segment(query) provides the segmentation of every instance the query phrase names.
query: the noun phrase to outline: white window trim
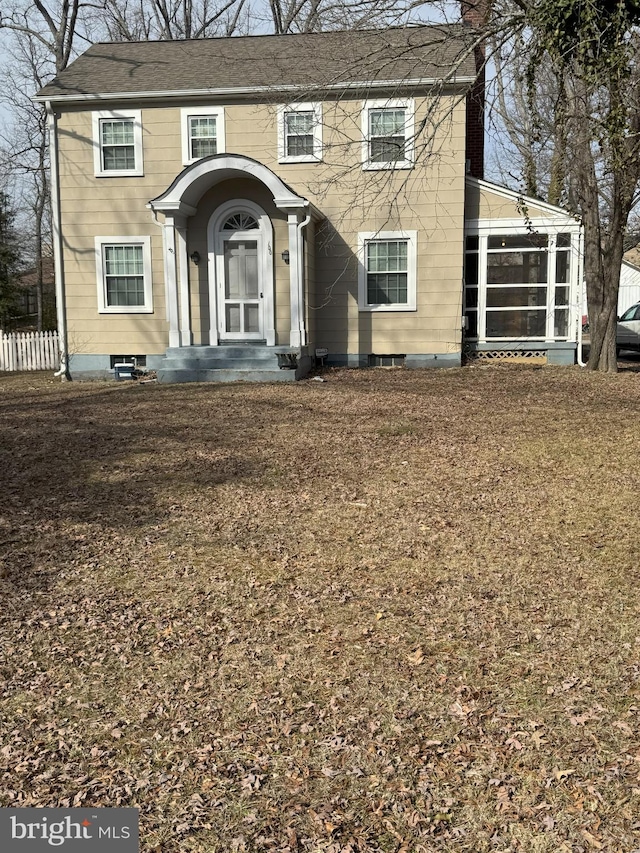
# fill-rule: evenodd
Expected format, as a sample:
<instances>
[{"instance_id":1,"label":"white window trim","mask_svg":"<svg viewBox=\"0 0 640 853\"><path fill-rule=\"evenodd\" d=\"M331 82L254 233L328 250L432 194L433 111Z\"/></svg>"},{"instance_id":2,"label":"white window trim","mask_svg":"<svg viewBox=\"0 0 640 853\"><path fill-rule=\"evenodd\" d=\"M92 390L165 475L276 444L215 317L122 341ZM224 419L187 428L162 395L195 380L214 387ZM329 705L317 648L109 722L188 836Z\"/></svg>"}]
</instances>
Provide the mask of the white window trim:
<instances>
[{"instance_id":1,"label":"white window trim","mask_svg":"<svg viewBox=\"0 0 640 853\"><path fill-rule=\"evenodd\" d=\"M362 232L358 234L358 304L360 312L400 312L415 311L417 307L417 231L392 231ZM407 303L385 304L367 304L367 283L366 248L369 243L374 242L396 241L399 240L407 240Z\"/></svg>"},{"instance_id":2,"label":"white window trim","mask_svg":"<svg viewBox=\"0 0 640 853\"><path fill-rule=\"evenodd\" d=\"M181 108L181 115L182 161L184 165L190 165L203 158L195 158L191 157L191 150L189 128L189 118L203 116L215 116L217 120L216 123L216 142L217 154L226 153L225 140L225 114L224 107L210 106L196 106L191 108Z\"/></svg>"},{"instance_id":3,"label":"white window trim","mask_svg":"<svg viewBox=\"0 0 640 853\"><path fill-rule=\"evenodd\" d=\"M137 109L94 111L92 115L93 142L94 152L94 173L96 177L144 176L143 155L143 140L141 110ZM103 169L100 124L101 120L134 120L134 138L135 168L126 170L107 170Z\"/></svg>"},{"instance_id":4,"label":"white window trim","mask_svg":"<svg viewBox=\"0 0 640 853\"><path fill-rule=\"evenodd\" d=\"M322 104L317 102L297 103L277 106L278 163L321 162L323 155L322 120ZM294 112L312 112L314 117L313 132L313 154L308 155L290 156L286 154L286 138L285 115Z\"/></svg>"},{"instance_id":5,"label":"white window trim","mask_svg":"<svg viewBox=\"0 0 640 853\"><path fill-rule=\"evenodd\" d=\"M364 170L388 170L413 168L415 157L415 103L413 98L407 99L379 99L364 101L361 116L362 148L362 162ZM369 113L371 109L396 108L402 108L406 110L405 132L405 159L391 162L370 162L369 157Z\"/></svg>"},{"instance_id":6,"label":"white window trim","mask_svg":"<svg viewBox=\"0 0 640 853\"><path fill-rule=\"evenodd\" d=\"M98 312L102 314L130 314L153 313L152 284L151 257L151 238L147 236L130 236L99 236L95 238L95 253L97 284L97 290ZM143 306L111 306L107 304L104 258L104 247L114 245L142 245L143 250L144 302Z\"/></svg>"}]
</instances>

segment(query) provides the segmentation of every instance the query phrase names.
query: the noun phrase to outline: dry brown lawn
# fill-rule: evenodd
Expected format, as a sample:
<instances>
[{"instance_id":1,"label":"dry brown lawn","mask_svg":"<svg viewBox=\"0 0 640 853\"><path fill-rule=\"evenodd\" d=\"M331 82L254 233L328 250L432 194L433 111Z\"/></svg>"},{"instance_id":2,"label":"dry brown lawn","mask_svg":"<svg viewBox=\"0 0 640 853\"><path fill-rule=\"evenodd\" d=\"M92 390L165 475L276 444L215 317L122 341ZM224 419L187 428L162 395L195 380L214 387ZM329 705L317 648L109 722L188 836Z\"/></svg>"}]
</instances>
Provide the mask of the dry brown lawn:
<instances>
[{"instance_id":1,"label":"dry brown lawn","mask_svg":"<svg viewBox=\"0 0 640 853\"><path fill-rule=\"evenodd\" d=\"M458 371L329 371L327 381L280 385L61 384L46 374L0 378L0 582L2 586L0 800L2 806L135 806L140 809L141 851L389 852L490 851L630 853L640 849L640 453L640 374L600 376L573 369L473 368Z\"/></svg>"}]
</instances>

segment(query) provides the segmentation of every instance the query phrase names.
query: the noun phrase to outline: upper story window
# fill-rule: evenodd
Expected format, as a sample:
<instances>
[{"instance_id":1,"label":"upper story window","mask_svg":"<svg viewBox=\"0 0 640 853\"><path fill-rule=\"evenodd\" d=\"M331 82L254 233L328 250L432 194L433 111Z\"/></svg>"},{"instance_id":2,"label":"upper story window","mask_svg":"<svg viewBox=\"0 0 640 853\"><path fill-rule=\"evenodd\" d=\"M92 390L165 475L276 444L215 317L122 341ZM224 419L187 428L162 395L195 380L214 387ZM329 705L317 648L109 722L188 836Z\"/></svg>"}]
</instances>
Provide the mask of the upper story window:
<instances>
[{"instance_id":1,"label":"upper story window","mask_svg":"<svg viewBox=\"0 0 640 853\"><path fill-rule=\"evenodd\" d=\"M140 237L95 237L96 264L99 313L153 313L152 296L150 239L147 235Z\"/></svg>"},{"instance_id":2,"label":"upper story window","mask_svg":"<svg viewBox=\"0 0 640 853\"><path fill-rule=\"evenodd\" d=\"M124 110L122 111L98 111L93 113L94 169L96 176L143 176L142 122L141 124L141 110Z\"/></svg>"},{"instance_id":3,"label":"upper story window","mask_svg":"<svg viewBox=\"0 0 640 853\"><path fill-rule=\"evenodd\" d=\"M183 164L188 165L204 157L225 152L224 108L220 107L195 107L181 109L182 139L182 148Z\"/></svg>"},{"instance_id":4,"label":"upper story window","mask_svg":"<svg viewBox=\"0 0 640 853\"><path fill-rule=\"evenodd\" d=\"M412 99L402 100L378 100L365 102L362 114L363 154L363 168L368 169L384 169L411 168L414 161L414 104Z\"/></svg>"},{"instance_id":5,"label":"upper story window","mask_svg":"<svg viewBox=\"0 0 640 853\"><path fill-rule=\"evenodd\" d=\"M315 162L322 159L322 106L318 103L302 103L278 107L278 156L279 162Z\"/></svg>"},{"instance_id":6,"label":"upper story window","mask_svg":"<svg viewBox=\"0 0 640 853\"><path fill-rule=\"evenodd\" d=\"M361 233L359 237L359 280L358 284L359 306L360 311L408 311L416 309L416 253L417 231L389 232Z\"/></svg>"}]
</instances>

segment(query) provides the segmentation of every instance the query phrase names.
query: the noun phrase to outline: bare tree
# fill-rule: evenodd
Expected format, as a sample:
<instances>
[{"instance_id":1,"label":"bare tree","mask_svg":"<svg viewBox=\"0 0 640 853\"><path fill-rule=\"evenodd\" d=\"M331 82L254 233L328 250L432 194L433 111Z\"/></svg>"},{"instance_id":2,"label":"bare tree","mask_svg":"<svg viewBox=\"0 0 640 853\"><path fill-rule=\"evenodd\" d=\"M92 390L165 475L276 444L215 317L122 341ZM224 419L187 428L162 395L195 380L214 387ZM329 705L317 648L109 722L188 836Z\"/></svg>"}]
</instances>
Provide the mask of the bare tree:
<instances>
[{"instance_id":1,"label":"bare tree","mask_svg":"<svg viewBox=\"0 0 640 853\"><path fill-rule=\"evenodd\" d=\"M499 73L493 101L520 164L522 187L532 194L571 206L582 219L585 233L585 273L591 333L590 369L616 371L616 309L625 230L637 198L640 175L640 5L634 0L498 0L487 3L485 28L490 49L487 60L495 63Z\"/></svg>"},{"instance_id":2,"label":"bare tree","mask_svg":"<svg viewBox=\"0 0 640 853\"><path fill-rule=\"evenodd\" d=\"M41 0L34 0L33 3L22 3L5 13L0 13L0 28L8 29L20 38L39 42L46 50L56 73L66 68L73 54L78 33L80 11L88 5L77 0L62 0L58 3L46 3Z\"/></svg>"},{"instance_id":3,"label":"bare tree","mask_svg":"<svg viewBox=\"0 0 640 853\"><path fill-rule=\"evenodd\" d=\"M247 25L246 19L248 8L248 0L105 0L94 11L93 20L98 32L106 33L110 40L121 41L196 39L215 36L230 36L237 32L242 24Z\"/></svg>"}]
</instances>

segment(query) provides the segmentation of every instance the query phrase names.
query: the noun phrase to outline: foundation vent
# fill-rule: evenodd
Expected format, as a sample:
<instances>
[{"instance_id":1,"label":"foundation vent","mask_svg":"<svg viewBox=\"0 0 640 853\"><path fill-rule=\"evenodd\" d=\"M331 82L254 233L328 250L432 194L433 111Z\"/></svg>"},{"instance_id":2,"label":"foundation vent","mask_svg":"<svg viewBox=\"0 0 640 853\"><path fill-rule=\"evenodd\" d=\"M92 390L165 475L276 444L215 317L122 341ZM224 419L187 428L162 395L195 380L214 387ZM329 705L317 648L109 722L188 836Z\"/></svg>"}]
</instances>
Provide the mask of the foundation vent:
<instances>
[{"instance_id":1,"label":"foundation vent","mask_svg":"<svg viewBox=\"0 0 640 853\"><path fill-rule=\"evenodd\" d=\"M382 367L386 368L399 367L404 367L406 355L402 354L394 354L384 355L370 354L368 357L368 367Z\"/></svg>"}]
</instances>

